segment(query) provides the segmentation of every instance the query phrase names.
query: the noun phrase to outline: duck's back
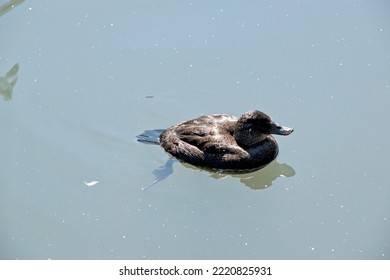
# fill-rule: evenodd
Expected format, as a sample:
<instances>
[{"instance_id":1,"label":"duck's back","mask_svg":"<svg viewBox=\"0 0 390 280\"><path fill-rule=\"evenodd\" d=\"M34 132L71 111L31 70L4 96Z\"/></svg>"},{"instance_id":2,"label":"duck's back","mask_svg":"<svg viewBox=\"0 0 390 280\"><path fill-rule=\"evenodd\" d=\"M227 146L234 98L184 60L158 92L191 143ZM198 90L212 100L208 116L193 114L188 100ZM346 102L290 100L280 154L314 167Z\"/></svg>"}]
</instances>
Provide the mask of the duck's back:
<instances>
[{"instance_id":1,"label":"duck's back","mask_svg":"<svg viewBox=\"0 0 390 280\"><path fill-rule=\"evenodd\" d=\"M277 146L275 147L276 142L274 138L266 139L261 147L255 147L248 150L243 148L238 145L233 135L238 119L230 115L210 115L206 116L202 116L196 119L186 121L168 128L160 135L160 145L169 153L180 160L191 164L197 166L210 169L227 170L238 172L246 170L255 170L260 168L272 161L277 156ZM267 150L271 148L271 153Z\"/></svg>"}]
</instances>

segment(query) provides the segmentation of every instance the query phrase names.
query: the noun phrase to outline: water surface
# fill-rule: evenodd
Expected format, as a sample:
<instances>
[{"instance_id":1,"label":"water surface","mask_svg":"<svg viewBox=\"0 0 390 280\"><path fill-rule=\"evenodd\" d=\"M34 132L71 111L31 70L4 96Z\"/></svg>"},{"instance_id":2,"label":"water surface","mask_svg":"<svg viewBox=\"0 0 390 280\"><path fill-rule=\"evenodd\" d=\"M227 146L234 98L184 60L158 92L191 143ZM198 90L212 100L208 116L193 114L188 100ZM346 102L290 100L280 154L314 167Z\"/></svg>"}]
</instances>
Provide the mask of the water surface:
<instances>
[{"instance_id":1,"label":"water surface","mask_svg":"<svg viewBox=\"0 0 390 280\"><path fill-rule=\"evenodd\" d=\"M51 1L26 1L0 16L0 122L2 143L0 149L0 259L390 259L390 188L387 176L390 152L388 123L390 99L390 7L387 1L330 1L322 2L290 1L206 1L120 1L108 2L68 1L62 4ZM219 175L168 160L169 156L157 146L143 145L134 137L146 129L162 128L203 114L224 113L239 115L251 109L263 110L280 124L294 127L294 133L287 137L278 137L280 152L276 161L259 172L240 175ZM155 178L156 174L165 178L143 191ZM172 169L159 172L165 164Z\"/></svg>"}]
</instances>

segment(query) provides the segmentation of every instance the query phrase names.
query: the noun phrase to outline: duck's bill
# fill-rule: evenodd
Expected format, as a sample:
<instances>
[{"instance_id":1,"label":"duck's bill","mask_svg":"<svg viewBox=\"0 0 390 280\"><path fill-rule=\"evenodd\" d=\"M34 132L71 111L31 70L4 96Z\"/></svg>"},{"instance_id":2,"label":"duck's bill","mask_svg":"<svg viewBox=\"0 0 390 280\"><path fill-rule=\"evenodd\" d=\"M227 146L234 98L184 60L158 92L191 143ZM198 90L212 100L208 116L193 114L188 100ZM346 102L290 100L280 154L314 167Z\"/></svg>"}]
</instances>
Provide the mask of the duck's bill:
<instances>
[{"instance_id":1,"label":"duck's bill","mask_svg":"<svg viewBox=\"0 0 390 280\"><path fill-rule=\"evenodd\" d=\"M292 133L294 129L292 128L287 127L283 126L282 126L275 124L275 126L273 128L271 133L273 134L284 135L288 135Z\"/></svg>"}]
</instances>

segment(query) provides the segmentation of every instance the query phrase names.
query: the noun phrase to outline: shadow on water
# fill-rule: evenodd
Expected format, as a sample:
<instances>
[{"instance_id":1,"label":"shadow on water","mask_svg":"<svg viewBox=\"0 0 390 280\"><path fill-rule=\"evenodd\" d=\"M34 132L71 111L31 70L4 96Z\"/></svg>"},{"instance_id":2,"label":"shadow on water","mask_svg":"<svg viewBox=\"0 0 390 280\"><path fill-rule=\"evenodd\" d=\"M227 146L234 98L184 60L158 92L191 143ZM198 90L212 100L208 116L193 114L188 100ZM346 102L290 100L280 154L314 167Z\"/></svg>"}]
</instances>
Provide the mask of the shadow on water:
<instances>
[{"instance_id":1,"label":"shadow on water","mask_svg":"<svg viewBox=\"0 0 390 280\"><path fill-rule=\"evenodd\" d=\"M173 164L176 160L172 159L174 158L169 158L166 163L153 171L153 173L155 176L155 180L154 180L148 185L144 187L142 187L142 190L145 190L159 182L165 179L170 175L173 173Z\"/></svg>"},{"instance_id":2,"label":"shadow on water","mask_svg":"<svg viewBox=\"0 0 390 280\"><path fill-rule=\"evenodd\" d=\"M12 10L15 7L20 4L24 2L24 0L11 0L7 2L0 6L0 16L1 16Z\"/></svg>"},{"instance_id":3,"label":"shadow on water","mask_svg":"<svg viewBox=\"0 0 390 280\"><path fill-rule=\"evenodd\" d=\"M4 100L8 101L12 99L13 89L17 81L17 76L19 68L19 64L15 64L9 71L5 73L5 75L0 77L0 96L3 96Z\"/></svg>"},{"instance_id":4,"label":"shadow on water","mask_svg":"<svg viewBox=\"0 0 390 280\"><path fill-rule=\"evenodd\" d=\"M243 174L226 174L203 170L191 165L186 163L181 164L188 168L201 170L210 173L210 177L217 179L221 179L230 176L238 179L244 185L252 189L257 190L264 189L270 187L277 178L282 177L292 177L295 175L295 171L290 165L283 163L281 164L274 160L267 166L262 169L255 172ZM143 191L154 185L166 179L169 175L173 174L173 163L179 161L172 158L169 158L166 163L153 171L155 178L150 184L142 188Z\"/></svg>"},{"instance_id":5,"label":"shadow on water","mask_svg":"<svg viewBox=\"0 0 390 280\"><path fill-rule=\"evenodd\" d=\"M5 73L5 75L0 77L0 96L3 96L4 100L8 101L12 99L13 89L17 81L17 76L19 69L19 65L17 62L9 71ZM10 11L18 5L24 2L24 0L10 0L0 6L0 16L2 16Z\"/></svg>"}]
</instances>

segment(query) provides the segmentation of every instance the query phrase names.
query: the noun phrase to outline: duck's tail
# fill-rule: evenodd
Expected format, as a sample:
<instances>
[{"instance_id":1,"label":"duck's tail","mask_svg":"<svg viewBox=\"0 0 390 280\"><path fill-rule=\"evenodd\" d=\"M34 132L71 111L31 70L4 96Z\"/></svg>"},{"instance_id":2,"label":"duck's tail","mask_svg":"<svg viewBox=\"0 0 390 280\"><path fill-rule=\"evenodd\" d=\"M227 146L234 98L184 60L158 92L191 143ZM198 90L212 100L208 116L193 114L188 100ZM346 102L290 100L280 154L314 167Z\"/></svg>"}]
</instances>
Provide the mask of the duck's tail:
<instances>
[{"instance_id":1,"label":"duck's tail","mask_svg":"<svg viewBox=\"0 0 390 280\"><path fill-rule=\"evenodd\" d=\"M147 144L153 144L157 145L161 142L159 140L160 134L165 130L163 129L156 129L152 130L147 130L142 133L143 134L137 135L137 140L140 142Z\"/></svg>"}]
</instances>

